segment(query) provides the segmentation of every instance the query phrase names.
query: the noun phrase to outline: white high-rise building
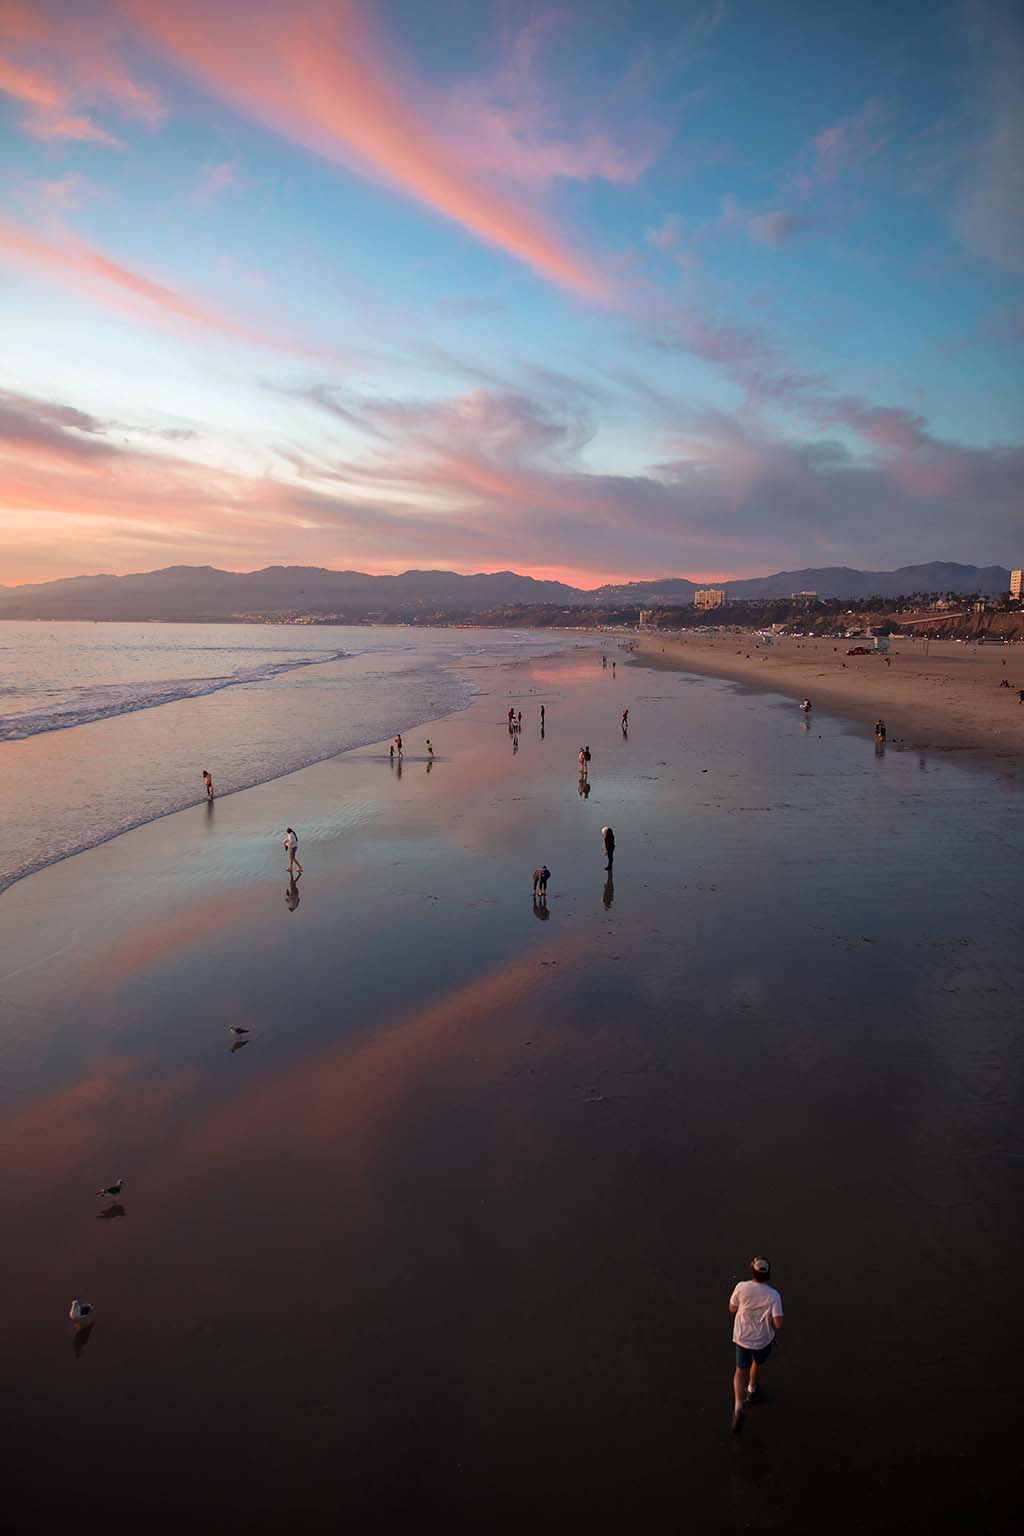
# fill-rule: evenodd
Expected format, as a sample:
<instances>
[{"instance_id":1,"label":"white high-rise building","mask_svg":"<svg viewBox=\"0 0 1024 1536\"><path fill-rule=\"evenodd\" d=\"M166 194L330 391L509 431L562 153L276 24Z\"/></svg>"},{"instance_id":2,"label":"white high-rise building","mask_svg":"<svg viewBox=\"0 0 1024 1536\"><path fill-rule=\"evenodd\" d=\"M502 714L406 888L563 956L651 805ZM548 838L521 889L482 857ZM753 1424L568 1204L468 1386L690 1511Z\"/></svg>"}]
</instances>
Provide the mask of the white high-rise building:
<instances>
[{"instance_id":1,"label":"white high-rise building","mask_svg":"<svg viewBox=\"0 0 1024 1536\"><path fill-rule=\"evenodd\" d=\"M717 608L724 605L726 601L726 589L697 589L694 595L694 607L701 610Z\"/></svg>"},{"instance_id":2,"label":"white high-rise building","mask_svg":"<svg viewBox=\"0 0 1024 1536\"><path fill-rule=\"evenodd\" d=\"M1010 579L1010 585L1009 594L1011 599L1021 600L1022 595L1022 581L1024 581L1024 570L1021 569L1011 570Z\"/></svg>"}]
</instances>

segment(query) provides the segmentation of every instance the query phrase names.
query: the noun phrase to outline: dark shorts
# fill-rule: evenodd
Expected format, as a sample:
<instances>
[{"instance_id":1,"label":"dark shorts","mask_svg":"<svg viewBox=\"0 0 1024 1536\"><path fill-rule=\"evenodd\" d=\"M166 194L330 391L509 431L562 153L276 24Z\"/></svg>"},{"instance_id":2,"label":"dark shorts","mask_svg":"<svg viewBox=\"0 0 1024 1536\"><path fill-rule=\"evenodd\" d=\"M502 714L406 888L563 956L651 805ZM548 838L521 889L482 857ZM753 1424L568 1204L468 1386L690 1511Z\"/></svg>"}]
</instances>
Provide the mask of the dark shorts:
<instances>
[{"instance_id":1,"label":"dark shorts","mask_svg":"<svg viewBox=\"0 0 1024 1536\"><path fill-rule=\"evenodd\" d=\"M772 1350L774 1341L770 1341L767 1345L759 1349L750 1349L735 1343L735 1356L737 1369L749 1370L751 1363L755 1363L760 1366L767 1360Z\"/></svg>"}]
</instances>

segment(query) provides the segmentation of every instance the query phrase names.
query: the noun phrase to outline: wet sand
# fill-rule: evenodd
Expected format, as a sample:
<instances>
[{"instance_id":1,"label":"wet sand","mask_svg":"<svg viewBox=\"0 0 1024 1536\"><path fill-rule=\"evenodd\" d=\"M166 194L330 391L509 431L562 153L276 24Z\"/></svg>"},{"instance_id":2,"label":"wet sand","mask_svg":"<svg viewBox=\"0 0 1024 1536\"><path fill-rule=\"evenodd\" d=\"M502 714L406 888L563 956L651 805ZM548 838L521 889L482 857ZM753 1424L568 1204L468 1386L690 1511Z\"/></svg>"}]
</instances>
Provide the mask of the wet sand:
<instances>
[{"instance_id":1,"label":"wet sand","mask_svg":"<svg viewBox=\"0 0 1024 1536\"><path fill-rule=\"evenodd\" d=\"M487 690L466 713L409 733L400 777L383 747L364 749L136 831L21 882L0 899L6 1260L5 1500L18 1529L319 1531L346 1521L356 1531L949 1531L992 1524L1016 1483L1015 1384L1002 1315L1020 1269L1019 877L1024 815L1014 775L871 746L822 709L807 732L790 704L711 679L571 656L479 674ZM768 1252L787 1308L787 1331L740 1441L728 1435L732 1362L727 1296L753 1252ZM290 822L301 834L300 906L289 911L281 836ZM65 1314L73 1296L94 1302L98 1322L76 1358ZM530 873L543 860L553 870L546 918L534 912ZM92 1191L120 1175L124 1215L106 1219ZM590 797L578 794L576 751L592 746ZM599 845L603 823L618 835L612 884ZM510 702L525 713L518 752L503 723Z\"/></svg>"},{"instance_id":2,"label":"wet sand","mask_svg":"<svg viewBox=\"0 0 1024 1536\"><path fill-rule=\"evenodd\" d=\"M891 665L886 667L883 655L847 656L848 650L864 641L781 637L769 647L758 647L756 635L724 634L716 637L701 635L640 637L637 650L653 665L672 665L704 674L730 677L749 686L776 691L790 697L810 696L814 707L835 710L870 728L882 716L891 740L900 739L907 747L934 752L957 752L995 760L1024 759L1024 708L1017 695L1024 686L1024 645L975 645L894 637L889 654Z\"/></svg>"}]
</instances>

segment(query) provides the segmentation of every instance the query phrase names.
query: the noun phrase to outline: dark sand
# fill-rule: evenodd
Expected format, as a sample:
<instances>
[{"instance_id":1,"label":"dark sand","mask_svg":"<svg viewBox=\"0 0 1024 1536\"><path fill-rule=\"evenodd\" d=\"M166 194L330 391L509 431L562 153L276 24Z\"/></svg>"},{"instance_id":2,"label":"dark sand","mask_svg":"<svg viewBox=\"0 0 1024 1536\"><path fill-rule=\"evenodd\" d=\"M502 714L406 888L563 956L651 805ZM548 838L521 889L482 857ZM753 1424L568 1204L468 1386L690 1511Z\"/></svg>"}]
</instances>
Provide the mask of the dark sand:
<instances>
[{"instance_id":1,"label":"dark sand","mask_svg":"<svg viewBox=\"0 0 1024 1536\"><path fill-rule=\"evenodd\" d=\"M138 831L20 883L0 899L4 1138L5 1330L4 1503L16 1530L927 1532L992 1529L1017 1480L1015 1313L1020 1271L1020 876L1024 813L1015 778L874 747L822 711L807 734L791 706L711 680L569 658L490 673L472 710L409 734L401 779L382 748L363 750ZM732 1361L727 1296L753 1252L770 1254L789 1323L741 1440L729 1437ZM288 911L281 835L289 821L301 834L301 906ZM96 1304L97 1325L77 1359L65 1315L73 1296ZM124 1217L101 1219L93 1190L122 1174ZM553 871L546 921L533 913L530 874L545 859ZM510 686L525 722L518 754L503 725ZM592 744L591 797L577 794L576 750ZM618 835L612 890L599 844L603 823ZM230 1024L251 1028L251 1043L232 1054Z\"/></svg>"}]
</instances>

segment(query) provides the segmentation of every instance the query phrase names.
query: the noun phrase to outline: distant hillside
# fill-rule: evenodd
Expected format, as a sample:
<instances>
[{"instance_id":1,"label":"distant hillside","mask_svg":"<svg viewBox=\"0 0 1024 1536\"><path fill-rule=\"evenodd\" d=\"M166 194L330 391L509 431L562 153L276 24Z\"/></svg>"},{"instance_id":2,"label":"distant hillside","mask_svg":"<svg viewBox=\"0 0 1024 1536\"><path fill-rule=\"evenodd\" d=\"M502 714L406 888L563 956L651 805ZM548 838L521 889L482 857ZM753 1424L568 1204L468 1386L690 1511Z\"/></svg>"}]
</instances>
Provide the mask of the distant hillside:
<instances>
[{"instance_id":1,"label":"distant hillside","mask_svg":"<svg viewBox=\"0 0 1024 1536\"><path fill-rule=\"evenodd\" d=\"M861 571L845 567L837 567L781 572L770 576L726 582L729 596L739 598L786 597L796 592L813 591L823 598L841 598L896 597L921 592L957 592L993 595L1009 591L1009 570L999 567L979 568L975 566L943 562L932 562L926 564L907 566L891 571Z\"/></svg>"},{"instance_id":2,"label":"distant hillside","mask_svg":"<svg viewBox=\"0 0 1024 1536\"><path fill-rule=\"evenodd\" d=\"M373 576L358 572L294 566L276 566L249 573L226 572L210 567L177 566L158 571L124 576L101 575L69 578L42 584L0 588L0 619L225 620L241 615L283 616L330 615L351 619L461 617L511 606L591 606L598 608L686 605L699 585L685 578L664 578L586 590L505 571L465 576L446 571L408 571L396 576ZM1002 568L936 562L885 572L865 572L843 567L782 572L769 576L707 584L725 586L731 598L787 597L795 592L813 591L823 598L893 597L921 592L1002 593L1008 590L1009 572Z\"/></svg>"},{"instance_id":3,"label":"distant hillside","mask_svg":"<svg viewBox=\"0 0 1024 1536\"><path fill-rule=\"evenodd\" d=\"M271 567L251 573L226 572L209 567L180 566L138 575L82 577L0 590L0 618L171 620L225 619L241 614L341 614L355 618L381 614L445 612L465 613L502 604L564 604L585 601L584 595L572 587L505 572L464 576L449 572L410 571L392 577L308 567Z\"/></svg>"}]
</instances>

